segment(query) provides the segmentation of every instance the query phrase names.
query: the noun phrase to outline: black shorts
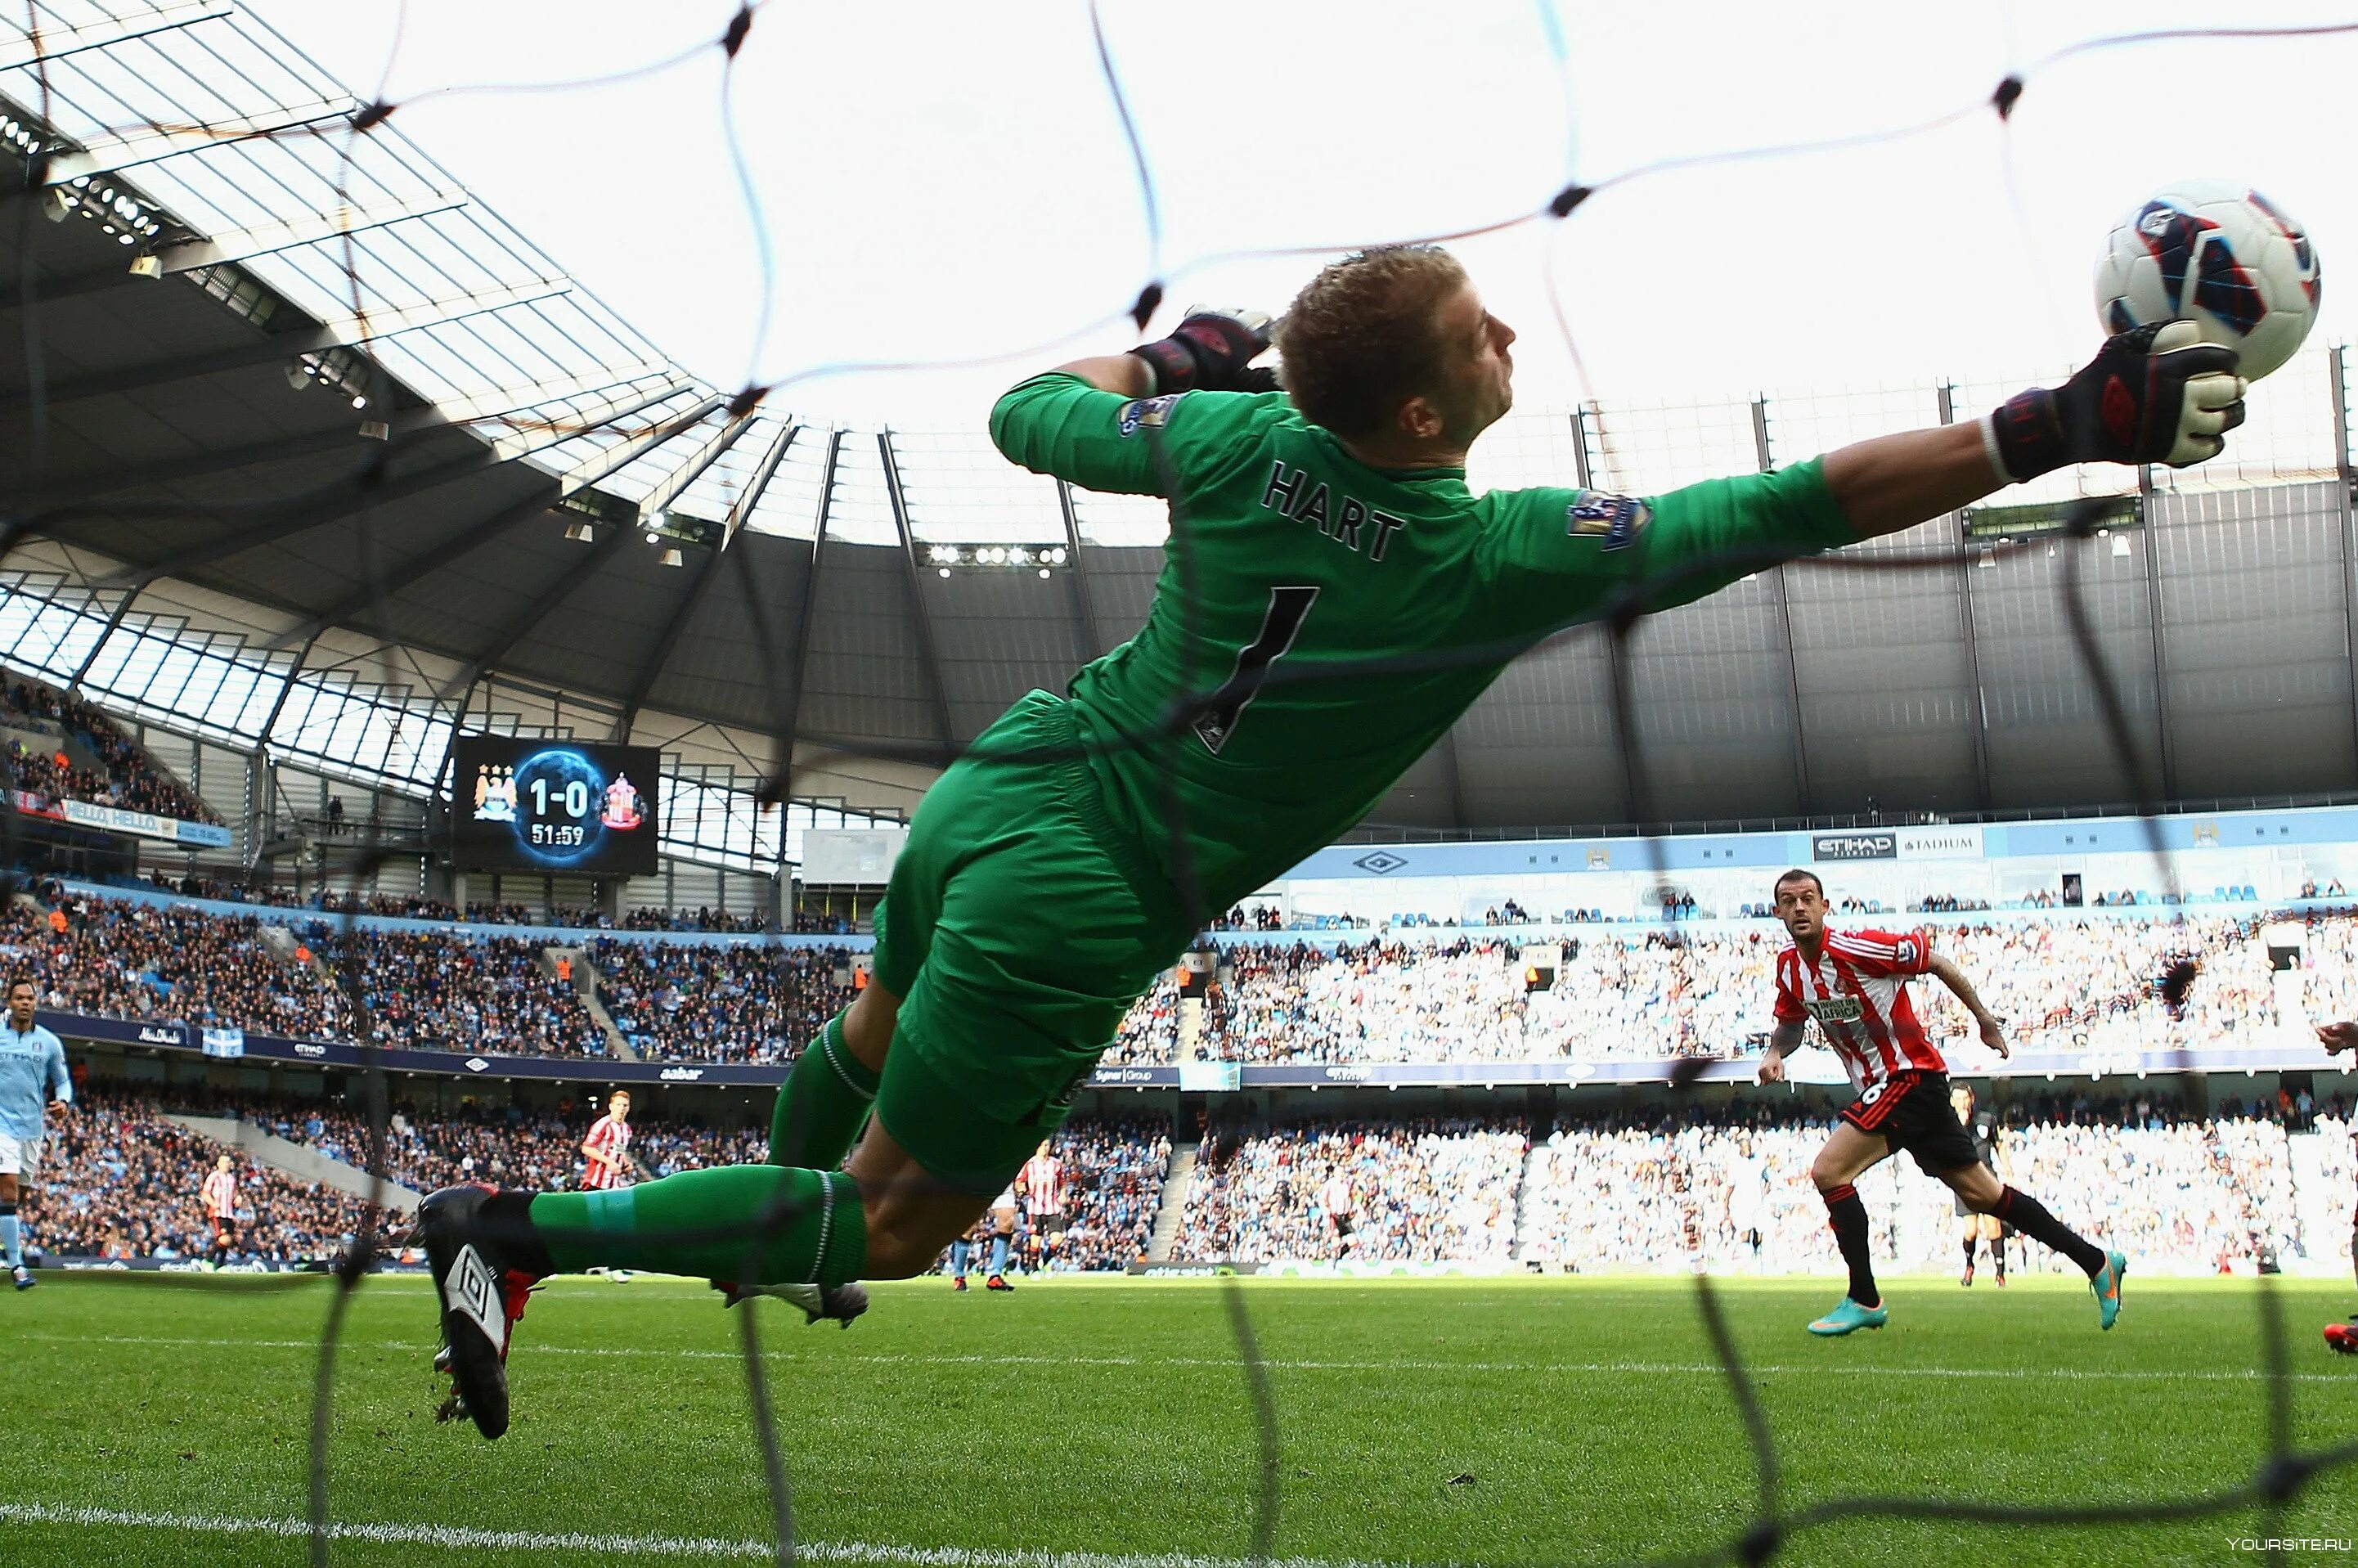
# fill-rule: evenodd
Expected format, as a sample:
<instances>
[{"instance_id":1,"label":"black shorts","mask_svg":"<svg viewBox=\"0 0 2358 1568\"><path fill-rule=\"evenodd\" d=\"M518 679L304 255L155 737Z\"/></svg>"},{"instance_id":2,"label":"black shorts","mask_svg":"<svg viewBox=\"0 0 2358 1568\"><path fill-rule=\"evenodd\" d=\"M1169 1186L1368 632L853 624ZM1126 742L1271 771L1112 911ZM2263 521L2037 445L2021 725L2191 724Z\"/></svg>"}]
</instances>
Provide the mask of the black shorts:
<instances>
[{"instance_id":1,"label":"black shorts","mask_svg":"<svg viewBox=\"0 0 2358 1568\"><path fill-rule=\"evenodd\" d=\"M1927 1175L1942 1176L1979 1162L1975 1144L1950 1102L1948 1078L1943 1072L1903 1071L1869 1089L1841 1112L1842 1119L1862 1131L1884 1138L1894 1151L1907 1151Z\"/></svg>"}]
</instances>

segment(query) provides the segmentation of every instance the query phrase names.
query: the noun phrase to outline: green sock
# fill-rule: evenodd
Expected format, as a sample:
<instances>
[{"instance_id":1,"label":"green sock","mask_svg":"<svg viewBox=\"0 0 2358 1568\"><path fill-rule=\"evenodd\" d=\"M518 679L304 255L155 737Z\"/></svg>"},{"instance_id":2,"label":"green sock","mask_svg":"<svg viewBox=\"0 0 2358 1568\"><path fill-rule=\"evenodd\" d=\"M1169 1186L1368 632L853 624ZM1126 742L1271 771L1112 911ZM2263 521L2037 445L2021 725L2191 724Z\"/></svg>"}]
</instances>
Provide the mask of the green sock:
<instances>
[{"instance_id":1,"label":"green sock","mask_svg":"<svg viewBox=\"0 0 2358 1568\"><path fill-rule=\"evenodd\" d=\"M833 1171L840 1165L865 1122L879 1086L879 1076L854 1057L843 1037L841 1011L830 1019L792 1067L773 1106L769 1161L773 1165Z\"/></svg>"},{"instance_id":2,"label":"green sock","mask_svg":"<svg viewBox=\"0 0 2358 1568\"><path fill-rule=\"evenodd\" d=\"M866 1260L865 1218L857 1184L847 1174L761 1164L689 1171L634 1186L597 1192L537 1194L530 1202L530 1221L560 1273L600 1266L670 1272L743 1284L841 1283L860 1278ZM776 1205L781 1221L768 1238L756 1242L752 1234L773 1213Z\"/></svg>"}]
</instances>

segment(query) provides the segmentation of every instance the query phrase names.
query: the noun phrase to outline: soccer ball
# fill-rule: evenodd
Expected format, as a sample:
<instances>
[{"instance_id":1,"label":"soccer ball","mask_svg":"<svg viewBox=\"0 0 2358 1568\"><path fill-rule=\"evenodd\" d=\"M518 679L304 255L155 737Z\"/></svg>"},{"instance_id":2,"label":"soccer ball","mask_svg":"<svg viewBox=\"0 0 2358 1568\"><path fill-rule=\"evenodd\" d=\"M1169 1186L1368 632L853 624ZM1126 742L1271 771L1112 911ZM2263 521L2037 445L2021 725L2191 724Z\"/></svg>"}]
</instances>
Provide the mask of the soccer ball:
<instances>
[{"instance_id":1,"label":"soccer ball","mask_svg":"<svg viewBox=\"0 0 2358 1568\"><path fill-rule=\"evenodd\" d=\"M2195 322L2204 341L2238 351L2240 375L2256 381L2284 364L2303 342L2315 319L2321 286L2317 254L2303 227L2282 209L2243 184L2221 180L2190 180L2173 185L2146 200L2113 230L2096 270L2096 306L2108 333L2179 319Z\"/></svg>"}]
</instances>

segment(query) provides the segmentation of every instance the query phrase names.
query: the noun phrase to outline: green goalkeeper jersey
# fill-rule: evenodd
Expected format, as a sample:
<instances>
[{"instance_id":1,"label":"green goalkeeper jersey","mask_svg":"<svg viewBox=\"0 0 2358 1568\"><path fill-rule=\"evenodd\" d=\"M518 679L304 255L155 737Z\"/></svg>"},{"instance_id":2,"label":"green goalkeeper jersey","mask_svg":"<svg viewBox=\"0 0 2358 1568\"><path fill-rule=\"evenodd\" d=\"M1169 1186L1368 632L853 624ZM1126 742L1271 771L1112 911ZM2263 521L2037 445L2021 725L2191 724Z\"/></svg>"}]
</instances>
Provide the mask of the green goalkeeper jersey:
<instances>
[{"instance_id":1,"label":"green goalkeeper jersey","mask_svg":"<svg viewBox=\"0 0 2358 1568\"><path fill-rule=\"evenodd\" d=\"M1169 497L1174 521L1151 613L1135 637L1076 674L1067 695L1108 812L1183 891L1192 882L1201 915L1224 910L1350 828L1487 688L1510 659L1550 633L1614 609L1619 591L1639 579L1664 584L1646 603L1657 610L1696 599L1761 567L1763 555L1804 555L1854 539L1815 460L1784 470L1707 481L1644 500L1557 487L1470 493L1462 470L1380 470L1363 464L1279 394L1201 393L1131 400L1057 372L1019 384L993 410L991 436L1011 461L1091 490Z\"/></svg>"}]
</instances>

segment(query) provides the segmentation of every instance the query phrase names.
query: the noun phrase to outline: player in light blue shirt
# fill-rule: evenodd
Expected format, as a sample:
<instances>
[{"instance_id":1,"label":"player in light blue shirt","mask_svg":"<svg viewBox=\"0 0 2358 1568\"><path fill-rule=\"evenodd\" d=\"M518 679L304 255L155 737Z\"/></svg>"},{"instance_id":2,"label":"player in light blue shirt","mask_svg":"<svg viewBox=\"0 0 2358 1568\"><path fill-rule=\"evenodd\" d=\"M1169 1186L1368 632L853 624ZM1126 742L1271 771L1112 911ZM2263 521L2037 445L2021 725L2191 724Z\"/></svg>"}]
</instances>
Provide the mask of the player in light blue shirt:
<instances>
[{"instance_id":1,"label":"player in light blue shirt","mask_svg":"<svg viewBox=\"0 0 2358 1568\"><path fill-rule=\"evenodd\" d=\"M36 1281L24 1263L18 1206L21 1184L35 1178L42 1150L47 1109L52 1093L61 1108L71 1104L72 1091L62 1044L57 1034L36 1022L37 987L30 979L16 979L8 985L5 1020L0 1022L0 1249L16 1291L30 1289Z\"/></svg>"}]
</instances>

